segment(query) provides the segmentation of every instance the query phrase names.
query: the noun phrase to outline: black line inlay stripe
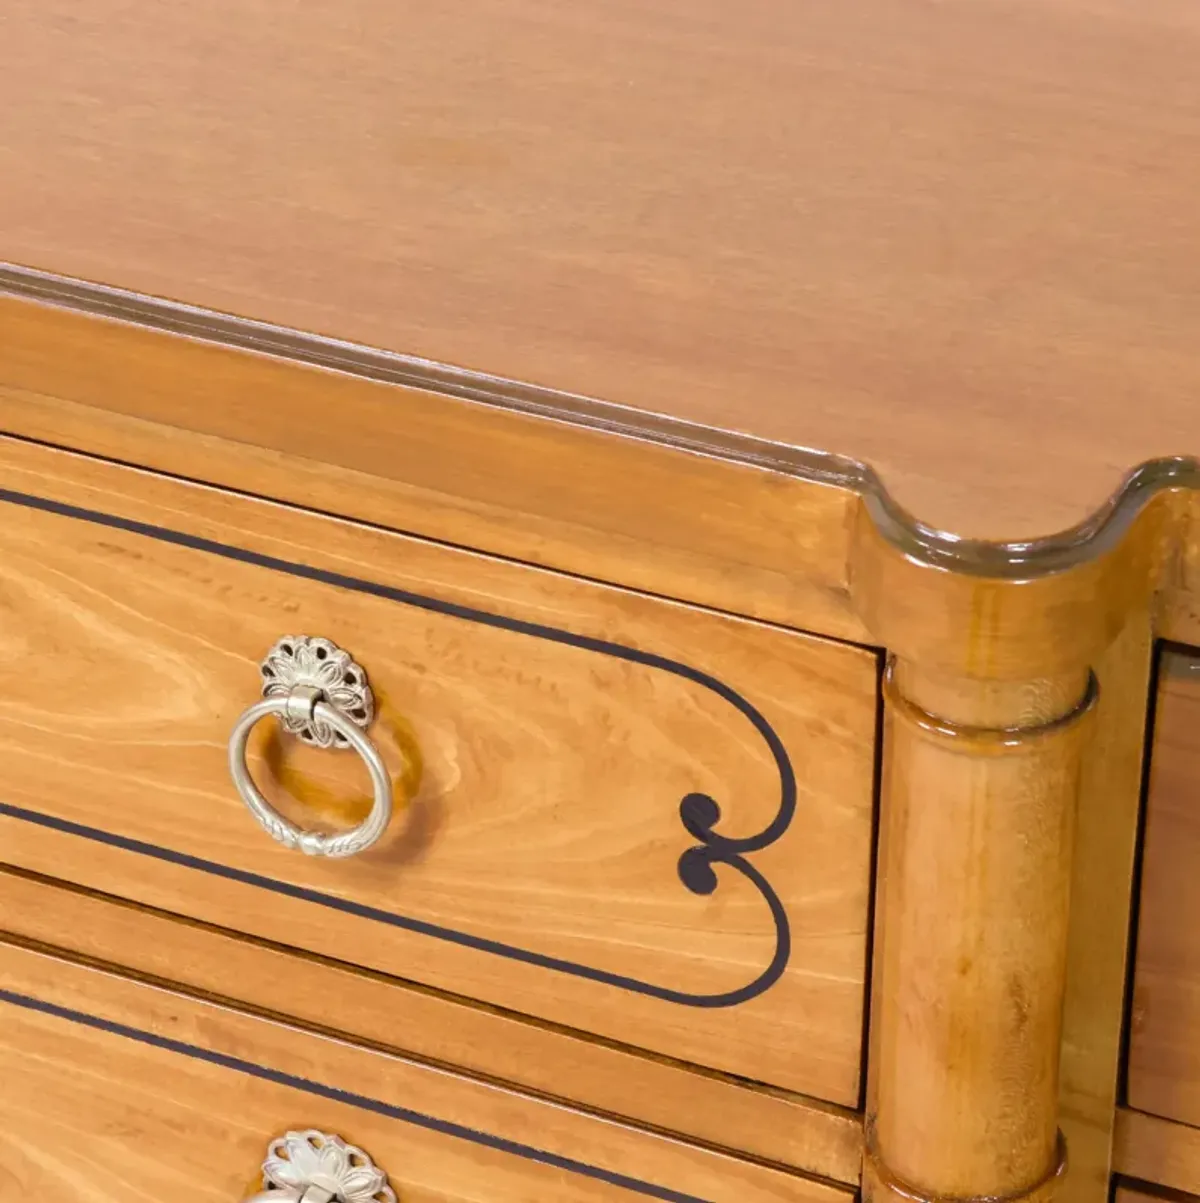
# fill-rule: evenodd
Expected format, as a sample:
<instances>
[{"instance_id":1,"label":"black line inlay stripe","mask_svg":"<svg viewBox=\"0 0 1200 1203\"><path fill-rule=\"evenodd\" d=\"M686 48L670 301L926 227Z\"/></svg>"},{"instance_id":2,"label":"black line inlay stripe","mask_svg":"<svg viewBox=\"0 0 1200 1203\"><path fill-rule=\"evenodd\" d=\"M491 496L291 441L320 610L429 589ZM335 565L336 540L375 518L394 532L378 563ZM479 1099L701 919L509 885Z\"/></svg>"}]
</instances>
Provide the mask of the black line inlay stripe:
<instances>
[{"instance_id":1,"label":"black line inlay stripe","mask_svg":"<svg viewBox=\"0 0 1200 1203\"><path fill-rule=\"evenodd\" d=\"M774 843L786 832L795 815L797 798L795 771L781 739L758 709L734 689L708 673L663 656L610 641L518 619L268 555L175 530L0 487L1 502L120 531L261 568L368 595L437 614L626 661L682 678L714 693L748 720L770 751L779 776L781 801L774 817L764 830L743 838L726 837L715 830L722 813L717 801L704 793L690 793L678 804L682 825L697 843L681 853L677 872L684 887L698 895L712 894L720 884L715 866L723 864L747 879L766 901L775 930L775 950L770 962L752 981L736 989L713 994L688 992L543 954L352 901L39 812L0 803L0 815L301 900L369 920L556 972L564 973L680 1005L704 1008L733 1007L760 995L777 982L787 967L791 950L790 926L785 908L771 885L745 857Z\"/></svg>"},{"instance_id":2,"label":"black line inlay stripe","mask_svg":"<svg viewBox=\"0 0 1200 1203\"><path fill-rule=\"evenodd\" d=\"M473 1128L268 1067L240 1058L203 1048L12 991L0 988L1 1002L206 1063L332 1101L346 1104L384 1117L503 1152L668 1203L705 1203L709 1201Z\"/></svg>"}]
</instances>

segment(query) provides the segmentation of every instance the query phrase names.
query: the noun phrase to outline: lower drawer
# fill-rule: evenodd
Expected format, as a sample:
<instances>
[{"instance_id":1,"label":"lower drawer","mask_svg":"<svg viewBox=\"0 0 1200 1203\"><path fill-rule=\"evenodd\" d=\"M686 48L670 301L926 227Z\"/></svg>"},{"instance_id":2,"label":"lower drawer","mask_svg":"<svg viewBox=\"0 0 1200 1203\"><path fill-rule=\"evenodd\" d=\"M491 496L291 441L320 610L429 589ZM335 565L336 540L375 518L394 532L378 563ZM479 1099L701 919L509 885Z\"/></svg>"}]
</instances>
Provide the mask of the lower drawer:
<instances>
[{"instance_id":1,"label":"lower drawer","mask_svg":"<svg viewBox=\"0 0 1200 1203\"><path fill-rule=\"evenodd\" d=\"M226 1004L235 1009L260 1013L277 1011L283 995L289 1021L319 1031L333 1025L349 1039L420 1062L451 1066L472 1077L504 1082L515 1090L661 1131L835 1182L858 1183L862 1157L862 1126L857 1113L606 1042L582 1039L578 1034L315 956L298 954L281 947L0 866L0 923L9 942L56 949L65 955Z\"/></svg>"},{"instance_id":2,"label":"lower drawer","mask_svg":"<svg viewBox=\"0 0 1200 1203\"><path fill-rule=\"evenodd\" d=\"M329 1203L466 1203L655 1199L686 1203L850 1203L850 1192L380 1053L0 941L0 1200L44 1203L70 1198L105 1203L184 1198L199 1203L255 1199L271 1183L268 1200L323 1200ZM389 1179L384 1186L354 1149L361 1150Z\"/></svg>"}]
</instances>

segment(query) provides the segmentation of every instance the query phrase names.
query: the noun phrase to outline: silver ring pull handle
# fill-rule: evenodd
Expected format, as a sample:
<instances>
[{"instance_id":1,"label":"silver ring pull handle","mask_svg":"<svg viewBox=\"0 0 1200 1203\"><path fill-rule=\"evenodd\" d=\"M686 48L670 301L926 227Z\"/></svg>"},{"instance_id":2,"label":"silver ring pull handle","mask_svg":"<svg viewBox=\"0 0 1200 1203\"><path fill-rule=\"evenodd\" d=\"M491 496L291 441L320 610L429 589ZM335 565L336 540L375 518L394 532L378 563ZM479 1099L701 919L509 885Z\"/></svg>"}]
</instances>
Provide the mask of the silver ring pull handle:
<instances>
[{"instance_id":1,"label":"silver ring pull handle","mask_svg":"<svg viewBox=\"0 0 1200 1203\"><path fill-rule=\"evenodd\" d=\"M378 751L364 732L374 715L374 702L365 671L343 649L320 637L286 636L278 640L261 664L263 700L244 710L231 731L228 748L230 773L243 802L268 834L282 844L310 855L340 858L361 853L379 840L391 819L393 801L391 777ZM353 748L366 763L372 782L374 798L370 814L358 827L334 834L305 831L287 820L269 803L252 779L246 760L247 743L252 728L267 715L275 715L285 729L306 743L323 748Z\"/></svg>"},{"instance_id":2,"label":"silver ring pull handle","mask_svg":"<svg viewBox=\"0 0 1200 1203\"><path fill-rule=\"evenodd\" d=\"M289 1133L271 1142L262 1167L264 1189L245 1203L398 1203L396 1194L388 1184L387 1175L360 1149L347 1144L337 1136L310 1130Z\"/></svg>"}]
</instances>

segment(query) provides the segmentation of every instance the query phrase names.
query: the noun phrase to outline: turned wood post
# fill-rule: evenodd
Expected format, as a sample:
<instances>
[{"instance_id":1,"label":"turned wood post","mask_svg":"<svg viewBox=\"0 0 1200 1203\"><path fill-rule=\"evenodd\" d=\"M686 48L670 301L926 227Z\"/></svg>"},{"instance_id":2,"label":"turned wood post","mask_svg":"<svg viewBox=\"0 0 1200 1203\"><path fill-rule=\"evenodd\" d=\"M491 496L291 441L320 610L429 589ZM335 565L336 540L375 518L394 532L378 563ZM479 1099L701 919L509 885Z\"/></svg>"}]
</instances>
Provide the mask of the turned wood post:
<instances>
[{"instance_id":1,"label":"turned wood post","mask_svg":"<svg viewBox=\"0 0 1200 1203\"><path fill-rule=\"evenodd\" d=\"M1047 1196L1065 1165L1065 1149L1057 1125L1058 1064L1065 977L1073 831L1082 737L1096 692L1087 670L1042 682L999 688L964 681L936 682L902 662L890 664L886 678L884 809L880 864L874 1021L864 1187L869 1200Z\"/></svg>"},{"instance_id":2,"label":"turned wood post","mask_svg":"<svg viewBox=\"0 0 1200 1203\"><path fill-rule=\"evenodd\" d=\"M852 586L858 611L889 654L884 680L884 744L863 1183L867 1203L1051 1199L1067 1170L1068 1151L1058 1123L1058 1078L1067 954L1073 837L1080 772L1098 688L1090 666L1150 587L1155 540L1146 532L1097 557L1031 578L991 562L991 572L944 571L932 557L883 537L878 517L863 510L857 531Z\"/></svg>"}]
</instances>

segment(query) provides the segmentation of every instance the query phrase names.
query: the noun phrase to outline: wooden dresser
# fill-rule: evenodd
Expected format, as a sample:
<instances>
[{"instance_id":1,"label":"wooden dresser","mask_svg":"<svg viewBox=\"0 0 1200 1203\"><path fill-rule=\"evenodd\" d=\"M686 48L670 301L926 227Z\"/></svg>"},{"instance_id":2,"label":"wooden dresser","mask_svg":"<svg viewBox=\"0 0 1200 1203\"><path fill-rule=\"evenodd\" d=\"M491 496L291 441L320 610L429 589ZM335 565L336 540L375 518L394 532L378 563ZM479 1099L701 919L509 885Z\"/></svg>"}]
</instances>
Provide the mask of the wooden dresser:
<instances>
[{"instance_id":1,"label":"wooden dresser","mask_svg":"<svg viewBox=\"0 0 1200 1203\"><path fill-rule=\"evenodd\" d=\"M561 1203L646 1199L696 1203L1130 1203L1200 1197L1200 9L1188 0L847 0L420 4L7 0L0 26L0 1203Z\"/></svg>"}]
</instances>

